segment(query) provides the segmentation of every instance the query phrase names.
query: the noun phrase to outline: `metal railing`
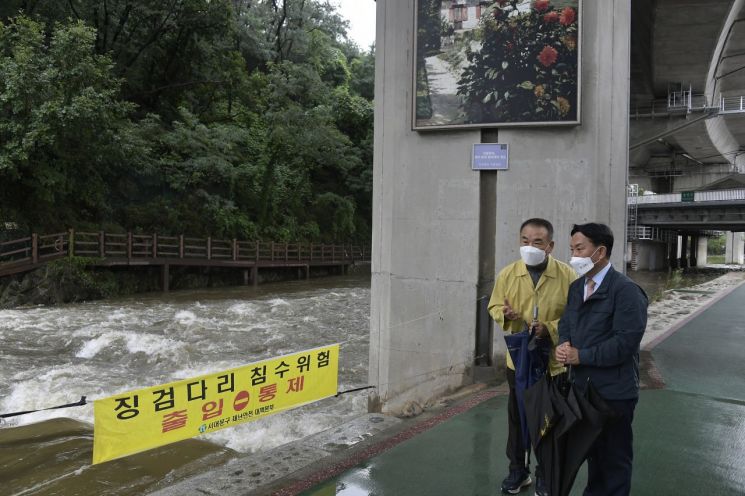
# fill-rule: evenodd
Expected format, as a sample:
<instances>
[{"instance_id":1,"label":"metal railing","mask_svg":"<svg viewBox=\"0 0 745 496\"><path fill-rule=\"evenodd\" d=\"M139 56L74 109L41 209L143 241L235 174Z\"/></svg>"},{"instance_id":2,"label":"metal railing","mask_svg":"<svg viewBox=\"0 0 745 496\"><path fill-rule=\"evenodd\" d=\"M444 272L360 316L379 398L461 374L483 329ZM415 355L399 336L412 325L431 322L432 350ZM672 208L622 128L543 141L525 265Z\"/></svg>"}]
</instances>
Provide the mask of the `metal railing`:
<instances>
[{"instance_id":1,"label":"metal railing","mask_svg":"<svg viewBox=\"0 0 745 496\"><path fill-rule=\"evenodd\" d=\"M636 197L627 197L627 205L635 204L637 205L644 204L695 202L726 201L732 201L745 200L745 187L738 189L734 189L710 191L682 192L666 194L644 195ZM685 194L689 196L684 199ZM690 194L693 193L692 200Z\"/></svg>"},{"instance_id":2,"label":"metal railing","mask_svg":"<svg viewBox=\"0 0 745 496\"><path fill-rule=\"evenodd\" d=\"M719 113L722 114L745 113L745 96L721 96L720 98Z\"/></svg>"},{"instance_id":3,"label":"metal railing","mask_svg":"<svg viewBox=\"0 0 745 496\"><path fill-rule=\"evenodd\" d=\"M627 240L641 240L664 241L669 242L678 237L676 232L651 226L627 226Z\"/></svg>"},{"instance_id":4,"label":"metal railing","mask_svg":"<svg viewBox=\"0 0 745 496\"><path fill-rule=\"evenodd\" d=\"M288 243L188 237L153 234L83 232L72 230L64 232L45 235L34 233L30 236L0 243L0 275L18 272L17 268L31 268L41 263L68 256L87 257L102 260L133 260L148 261L152 264L163 263L173 263L179 260L201 260L205 266L229 263L247 265L340 264L371 260L370 247L365 245L301 243Z\"/></svg>"},{"instance_id":5,"label":"metal railing","mask_svg":"<svg viewBox=\"0 0 745 496\"><path fill-rule=\"evenodd\" d=\"M700 110L704 110L709 107L706 95L699 93L694 93L690 87L686 90L674 91L668 92L668 111L681 111L690 112Z\"/></svg>"},{"instance_id":6,"label":"metal railing","mask_svg":"<svg viewBox=\"0 0 745 496\"><path fill-rule=\"evenodd\" d=\"M634 119L645 118L665 117L674 114L697 112L704 112L716 107L711 105L706 95L702 93L694 93L691 86L686 89L679 85L674 85L678 90L668 89L668 95L666 99L657 99L646 102L633 104L630 108L630 118Z\"/></svg>"},{"instance_id":7,"label":"metal railing","mask_svg":"<svg viewBox=\"0 0 745 496\"><path fill-rule=\"evenodd\" d=\"M630 118L635 119L651 117L651 118L660 117L665 117L669 116L668 102L664 99L651 100L651 101L633 104L630 109Z\"/></svg>"}]
</instances>

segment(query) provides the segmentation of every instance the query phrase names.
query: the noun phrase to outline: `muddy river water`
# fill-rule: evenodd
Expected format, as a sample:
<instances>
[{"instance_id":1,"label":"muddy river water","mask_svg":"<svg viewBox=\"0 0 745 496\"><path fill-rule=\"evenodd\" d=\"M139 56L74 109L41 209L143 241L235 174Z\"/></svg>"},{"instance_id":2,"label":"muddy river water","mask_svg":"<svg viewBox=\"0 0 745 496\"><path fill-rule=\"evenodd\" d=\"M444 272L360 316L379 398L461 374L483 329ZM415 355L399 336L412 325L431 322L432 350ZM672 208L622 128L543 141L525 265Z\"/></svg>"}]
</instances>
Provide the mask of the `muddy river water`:
<instances>
[{"instance_id":1,"label":"muddy river water","mask_svg":"<svg viewBox=\"0 0 745 496\"><path fill-rule=\"evenodd\" d=\"M252 362L340 342L339 390L366 386L368 364L370 276L363 274L245 287L177 292L61 306L0 310L0 413L34 410L77 401L84 395L89 401L127 391L242 366ZM341 396L112 462L91 466L93 405L47 411L9 418L0 425L0 495L110 495L142 494L155 482L191 475L239 454L266 450L331 427L367 411L367 397L365 392Z\"/></svg>"}]
</instances>

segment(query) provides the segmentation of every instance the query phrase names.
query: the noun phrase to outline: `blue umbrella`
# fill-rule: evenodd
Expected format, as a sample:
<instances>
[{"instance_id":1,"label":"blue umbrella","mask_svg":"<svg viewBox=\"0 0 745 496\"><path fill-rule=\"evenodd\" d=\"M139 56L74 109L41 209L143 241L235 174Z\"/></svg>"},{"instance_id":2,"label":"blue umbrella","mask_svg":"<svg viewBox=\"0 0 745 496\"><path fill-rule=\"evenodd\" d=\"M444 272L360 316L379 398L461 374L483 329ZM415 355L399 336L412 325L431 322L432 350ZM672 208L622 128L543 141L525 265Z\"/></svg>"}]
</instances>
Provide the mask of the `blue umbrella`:
<instances>
[{"instance_id":1,"label":"blue umbrella","mask_svg":"<svg viewBox=\"0 0 745 496\"><path fill-rule=\"evenodd\" d=\"M550 339L541 339L536 337L532 325L523 331L505 336L505 342L515 368L515 390L518 402L524 446L530 446L530 439L525 412L524 399L525 390L534 384L546 374L548 366L551 343ZM537 306L534 310L534 321L537 320Z\"/></svg>"}]
</instances>

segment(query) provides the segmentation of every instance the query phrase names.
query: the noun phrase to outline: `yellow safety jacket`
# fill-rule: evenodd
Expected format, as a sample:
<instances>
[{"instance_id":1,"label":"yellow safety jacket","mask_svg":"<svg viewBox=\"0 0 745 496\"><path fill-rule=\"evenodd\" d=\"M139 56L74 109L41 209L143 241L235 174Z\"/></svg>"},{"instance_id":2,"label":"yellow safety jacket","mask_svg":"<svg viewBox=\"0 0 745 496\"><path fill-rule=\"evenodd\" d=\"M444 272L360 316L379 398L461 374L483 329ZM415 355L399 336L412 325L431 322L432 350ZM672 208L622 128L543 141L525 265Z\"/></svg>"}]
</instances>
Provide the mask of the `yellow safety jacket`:
<instances>
[{"instance_id":1,"label":"yellow safety jacket","mask_svg":"<svg viewBox=\"0 0 745 496\"><path fill-rule=\"evenodd\" d=\"M519 260L510 264L499 272L488 306L489 313L504 331L512 334L522 331L533 319L534 304L538 306L538 321L544 323L549 331L554 347L558 344L558 324L566 305L569 286L577 277L575 271L566 264L555 259L549 255L547 267L535 286L524 262ZM505 298L509 301L512 308L520 317L514 321L506 320L502 311ZM549 365L551 375L556 375L564 371L564 366L557 362L552 347ZM514 365L509 354L506 353L507 367L514 370Z\"/></svg>"}]
</instances>

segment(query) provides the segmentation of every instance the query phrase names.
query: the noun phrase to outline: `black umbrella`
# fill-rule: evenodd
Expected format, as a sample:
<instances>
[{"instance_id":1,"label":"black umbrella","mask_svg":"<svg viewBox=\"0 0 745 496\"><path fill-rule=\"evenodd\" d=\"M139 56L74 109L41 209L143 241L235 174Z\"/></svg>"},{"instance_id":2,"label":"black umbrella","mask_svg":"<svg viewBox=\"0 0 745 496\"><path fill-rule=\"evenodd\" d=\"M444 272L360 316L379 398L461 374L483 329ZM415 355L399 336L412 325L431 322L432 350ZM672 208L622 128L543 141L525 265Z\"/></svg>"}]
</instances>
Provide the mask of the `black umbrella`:
<instances>
[{"instance_id":1,"label":"black umbrella","mask_svg":"<svg viewBox=\"0 0 745 496\"><path fill-rule=\"evenodd\" d=\"M542 475L551 496L567 496L570 492L578 471L611 414L609 408L595 390L591 383L587 384L583 393L563 375L555 378L545 377L525 392L525 405L528 428L533 442L534 451L542 471Z\"/></svg>"},{"instance_id":2,"label":"black umbrella","mask_svg":"<svg viewBox=\"0 0 745 496\"><path fill-rule=\"evenodd\" d=\"M576 478L578 470L587 457L595 441L602 431L607 421L611 418L612 412L605 402L596 391L592 383L588 382L583 393L579 393L575 387L570 387L568 394L575 397L581 413L581 420L574 424L564 437L564 456L561 462L561 482L560 495L568 495Z\"/></svg>"}]
</instances>

